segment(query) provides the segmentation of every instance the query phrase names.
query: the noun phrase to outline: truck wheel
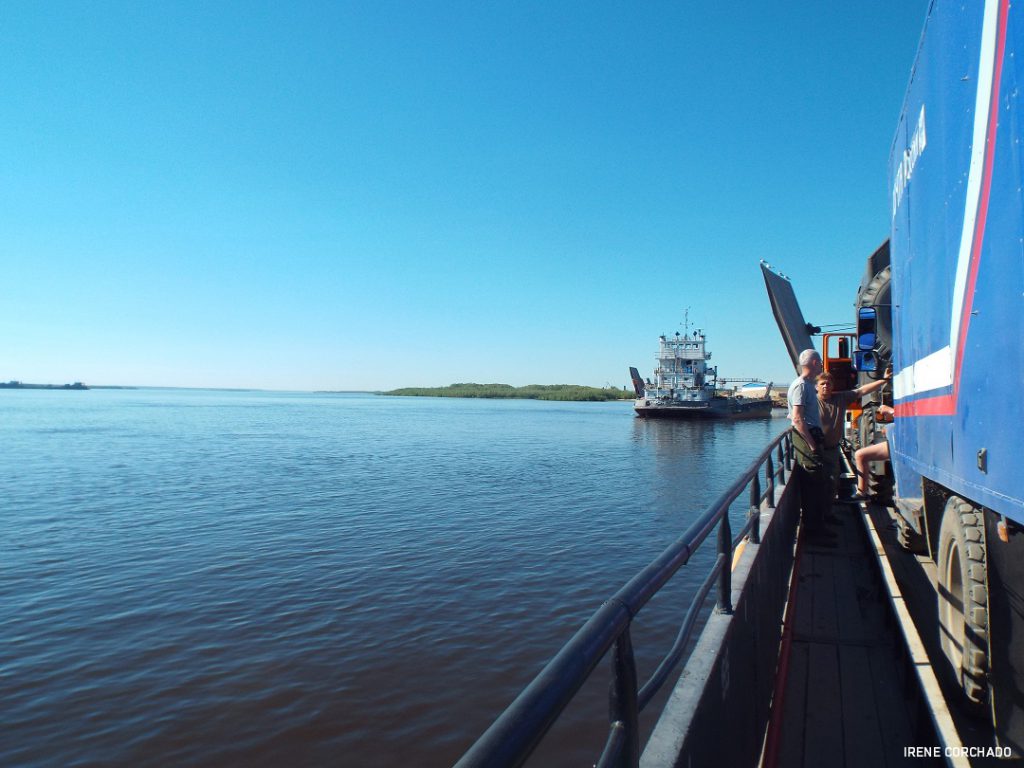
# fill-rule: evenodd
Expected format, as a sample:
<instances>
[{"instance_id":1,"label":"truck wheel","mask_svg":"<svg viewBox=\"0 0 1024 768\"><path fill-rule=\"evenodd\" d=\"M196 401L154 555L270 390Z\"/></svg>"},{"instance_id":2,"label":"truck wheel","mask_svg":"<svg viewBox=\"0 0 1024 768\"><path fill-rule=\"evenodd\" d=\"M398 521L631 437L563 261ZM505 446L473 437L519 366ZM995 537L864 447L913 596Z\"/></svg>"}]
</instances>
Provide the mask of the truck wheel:
<instances>
[{"instance_id":1,"label":"truck wheel","mask_svg":"<svg viewBox=\"0 0 1024 768\"><path fill-rule=\"evenodd\" d=\"M902 515L897 514L896 519L898 530L897 540L901 548L905 551L915 554L923 554L927 552L927 545L925 541L924 536L913 529L910 523L905 520Z\"/></svg>"},{"instance_id":2,"label":"truck wheel","mask_svg":"<svg viewBox=\"0 0 1024 768\"><path fill-rule=\"evenodd\" d=\"M938 612L941 646L969 702L980 709L988 700L988 611L985 539L983 513L963 499L952 495L945 506L939 537L938 560Z\"/></svg>"}]
</instances>

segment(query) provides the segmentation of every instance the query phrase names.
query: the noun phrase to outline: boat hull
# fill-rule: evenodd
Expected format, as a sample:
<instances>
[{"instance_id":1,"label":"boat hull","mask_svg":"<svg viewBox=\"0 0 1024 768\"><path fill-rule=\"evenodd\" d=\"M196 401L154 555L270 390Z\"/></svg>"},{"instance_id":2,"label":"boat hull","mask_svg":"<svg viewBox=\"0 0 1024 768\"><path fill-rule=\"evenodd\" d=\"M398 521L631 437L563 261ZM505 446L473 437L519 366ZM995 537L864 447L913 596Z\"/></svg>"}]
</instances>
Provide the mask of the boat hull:
<instances>
[{"instance_id":1,"label":"boat hull","mask_svg":"<svg viewBox=\"0 0 1024 768\"><path fill-rule=\"evenodd\" d=\"M761 399L719 398L709 401L692 403L644 398L635 400L634 407L638 417L645 418L702 420L725 419L769 418L772 414L772 401L768 398Z\"/></svg>"}]
</instances>

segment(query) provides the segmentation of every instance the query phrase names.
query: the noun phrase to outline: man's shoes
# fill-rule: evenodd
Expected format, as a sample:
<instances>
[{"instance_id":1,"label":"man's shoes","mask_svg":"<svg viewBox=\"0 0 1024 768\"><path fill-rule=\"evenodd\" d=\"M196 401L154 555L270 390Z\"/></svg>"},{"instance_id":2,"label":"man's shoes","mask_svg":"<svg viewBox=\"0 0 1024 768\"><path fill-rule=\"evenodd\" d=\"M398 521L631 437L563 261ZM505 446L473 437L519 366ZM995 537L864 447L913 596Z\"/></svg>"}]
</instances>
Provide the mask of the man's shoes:
<instances>
[{"instance_id":1,"label":"man's shoes","mask_svg":"<svg viewBox=\"0 0 1024 768\"><path fill-rule=\"evenodd\" d=\"M862 502L867 502L871 500L871 496L859 492L845 499L839 499L838 502L845 504L858 504Z\"/></svg>"}]
</instances>

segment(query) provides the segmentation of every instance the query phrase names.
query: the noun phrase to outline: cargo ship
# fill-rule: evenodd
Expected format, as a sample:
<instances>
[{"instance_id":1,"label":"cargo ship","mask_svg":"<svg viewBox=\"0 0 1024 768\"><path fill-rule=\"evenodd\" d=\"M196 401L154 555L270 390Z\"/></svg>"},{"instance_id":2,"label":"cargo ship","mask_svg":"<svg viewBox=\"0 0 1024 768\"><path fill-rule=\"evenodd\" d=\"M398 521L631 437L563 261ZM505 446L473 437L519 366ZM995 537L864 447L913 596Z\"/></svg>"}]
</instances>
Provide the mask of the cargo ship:
<instances>
[{"instance_id":1,"label":"cargo ship","mask_svg":"<svg viewBox=\"0 0 1024 768\"><path fill-rule=\"evenodd\" d=\"M674 337L660 336L653 381L643 379L635 366L629 369L636 396L634 406L637 416L645 418L696 419L733 419L771 417L772 403L770 396L771 383L764 387L763 394L751 397L735 392L728 393L720 391L717 368L708 365L711 355L706 348L706 335L699 329L692 332L676 333Z\"/></svg>"}]
</instances>

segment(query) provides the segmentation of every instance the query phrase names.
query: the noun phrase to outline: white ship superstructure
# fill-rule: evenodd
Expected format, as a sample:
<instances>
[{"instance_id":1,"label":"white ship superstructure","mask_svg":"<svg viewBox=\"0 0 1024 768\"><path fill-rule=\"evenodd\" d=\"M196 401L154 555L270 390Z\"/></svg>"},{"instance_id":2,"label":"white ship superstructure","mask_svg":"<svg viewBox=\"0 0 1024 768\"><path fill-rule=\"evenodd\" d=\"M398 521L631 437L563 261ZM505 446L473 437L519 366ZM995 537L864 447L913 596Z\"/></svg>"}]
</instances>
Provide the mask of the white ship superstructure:
<instances>
[{"instance_id":1,"label":"white ship superstructure","mask_svg":"<svg viewBox=\"0 0 1024 768\"><path fill-rule=\"evenodd\" d=\"M649 396L657 399L672 400L697 404L710 401L714 396L717 380L717 370L707 365L712 355L705 349L705 336L701 330L695 330L692 335L676 333L673 338L662 334L659 339L659 347L656 358L655 381L648 390Z\"/></svg>"},{"instance_id":2,"label":"white ship superstructure","mask_svg":"<svg viewBox=\"0 0 1024 768\"><path fill-rule=\"evenodd\" d=\"M684 332L660 336L653 381L642 379L636 368L629 368L637 398L633 407L639 416L657 418L746 418L771 416L770 384L765 386L759 396L745 396L735 392L729 393L717 392L719 381L717 367L708 366L712 354L706 350L706 336L700 329L690 333L684 323Z\"/></svg>"}]
</instances>

